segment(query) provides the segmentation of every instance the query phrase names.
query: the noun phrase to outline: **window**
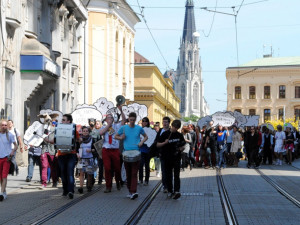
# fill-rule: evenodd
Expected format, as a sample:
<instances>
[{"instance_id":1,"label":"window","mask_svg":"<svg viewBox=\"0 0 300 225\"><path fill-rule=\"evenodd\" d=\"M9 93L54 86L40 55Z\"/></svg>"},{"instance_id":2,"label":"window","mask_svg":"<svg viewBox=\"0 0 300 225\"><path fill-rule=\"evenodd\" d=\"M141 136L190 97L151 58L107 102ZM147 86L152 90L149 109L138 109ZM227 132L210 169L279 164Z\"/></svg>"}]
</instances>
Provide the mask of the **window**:
<instances>
[{"instance_id":1,"label":"window","mask_svg":"<svg viewBox=\"0 0 300 225\"><path fill-rule=\"evenodd\" d=\"M285 99L285 93L286 89L285 85L280 85L279 88L279 98L283 99L284 97Z\"/></svg>"},{"instance_id":2,"label":"window","mask_svg":"<svg viewBox=\"0 0 300 225\"><path fill-rule=\"evenodd\" d=\"M270 99L270 86L264 86L264 99Z\"/></svg>"},{"instance_id":3,"label":"window","mask_svg":"<svg viewBox=\"0 0 300 225\"><path fill-rule=\"evenodd\" d=\"M295 86L295 98L300 98L300 86Z\"/></svg>"},{"instance_id":4,"label":"window","mask_svg":"<svg viewBox=\"0 0 300 225\"><path fill-rule=\"evenodd\" d=\"M181 86L181 95L180 93L181 104L180 111L181 113L185 111L185 86L183 83Z\"/></svg>"},{"instance_id":5,"label":"window","mask_svg":"<svg viewBox=\"0 0 300 225\"><path fill-rule=\"evenodd\" d=\"M241 87L240 86L236 86L235 89L235 99L241 99Z\"/></svg>"},{"instance_id":6,"label":"window","mask_svg":"<svg viewBox=\"0 0 300 225\"><path fill-rule=\"evenodd\" d=\"M249 115L254 116L252 115L256 115L256 110L254 109L249 109Z\"/></svg>"},{"instance_id":7,"label":"window","mask_svg":"<svg viewBox=\"0 0 300 225\"><path fill-rule=\"evenodd\" d=\"M13 72L9 70L5 70L5 113L4 118L7 119L12 119L12 103L13 91L12 93L13 87L13 83L12 79L13 75Z\"/></svg>"},{"instance_id":8,"label":"window","mask_svg":"<svg viewBox=\"0 0 300 225\"><path fill-rule=\"evenodd\" d=\"M271 110L269 109L264 109L264 122L271 120Z\"/></svg>"},{"instance_id":9,"label":"window","mask_svg":"<svg viewBox=\"0 0 300 225\"><path fill-rule=\"evenodd\" d=\"M234 111L241 113L241 109L235 109Z\"/></svg>"},{"instance_id":10,"label":"window","mask_svg":"<svg viewBox=\"0 0 300 225\"><path fill-rule=\"evenodd\" d=\"M199 109L199 87L198 83L195 83L193 86L193 109Z\"/></svg>"},{"instance_id":11,"label":"window","mask_svg":"<svg viewBox=\"0 0 300 225\"><path fill-rule=\"evenodd\" d=\"M294 111L295 113L294 112L295 116L295 120L299 120L300 116L300 106L296 107L295 107Z\"/></svg>"},{"instance_id":12,"label":"window","mask_svg":"<svg viewBox=\"0 0 300 225\"><path fill-rule=\"evenodd\" d=\"M255 93L255 86L250 86L249 89L249 99L255 99L256 98Z\"/></svg>"},{"instance_id":13,"label":"window","mask_svg":"<svg viewBox=\"0 0 300 225\"><path fill-rule=\"evenodd\" d=\"M278 109L278 118L279 120L283 120L284 114L284 110L285 109L282 108Z\"/></svg>"}]
</instances>

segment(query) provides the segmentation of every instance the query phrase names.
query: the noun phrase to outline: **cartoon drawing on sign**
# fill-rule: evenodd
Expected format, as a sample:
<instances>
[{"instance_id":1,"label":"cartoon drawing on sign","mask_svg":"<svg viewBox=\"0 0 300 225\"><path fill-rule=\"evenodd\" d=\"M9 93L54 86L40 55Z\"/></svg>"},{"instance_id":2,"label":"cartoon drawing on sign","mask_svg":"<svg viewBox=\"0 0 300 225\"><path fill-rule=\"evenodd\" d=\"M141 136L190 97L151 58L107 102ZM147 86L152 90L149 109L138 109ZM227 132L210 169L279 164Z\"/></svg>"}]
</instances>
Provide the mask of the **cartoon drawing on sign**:
<instances>
[{"instance_id":1,"label":"cartoon drawing on sign","mask_svg":"<svg viewBox=\"0 0 300 225\"><path fill-rule=\"evenodd\" d=\"M229 112L216 112L216 113L212 115L213 125L214 126L220 125L228 127L229 126L233 125L235 121L235 117L233 117L233 115Z\"/></svg>"},{"instance_id":2,"label":"cartoon drawing on sign","mask_svg":"<svg viewBox=\"0 0 300 225\"><path fill-rule=\"evenodd\" d=\"M134 103L126 106L122 106L122 110L127 120L129 113L134 112L138 115L137 116L136 123L137 123L143 118L148 116L148 110L146 105L142 105L137 103Z\"/></svg>"},{"instance_id":3,"label":"cartoon drawing on sign","mask_svg":"<svg viewBox=\"0 0 300 225\"><path fill-rule=\"evenodd\" d=\"M88 120L91 118L98 120L102 120L102 115L96 108L92 106L93 107L82 108L76 109L72 114L73 119L73 123L83 125L89 125Z\"/></svg>"},{"instance_id":4,"label":"cartoon drawing on sign","mask_svg":"<svg viewBox=\"0 0 300 225\"><path fill-rule=\"evenodd\" d=\"M244 115L237 111L234 111L233 114L234 118L235 116L236 122L237 127L240 127L247 122L247 120L245 116L246 115Z\"/></svg>"},{"instance_id":5,"label":"cartoon drawing on sign","mask_svg":"<svg viewBox=\"0 0 300 225\"><path fill-rule=\"evenodd\" d=\"M44 114L52 115L53 114L57 114L57 117L54 119L57 120L59 124L60 123L61 123L63 115L63 113L62 112L49 109L42 109L39 114L41 115ZM40 118L40 120L43 124L44 122L44 118Z\"/></svg>"},{"instance_id":6,"label":"cartoon drawing on sign","mask_svg":"<svg viewBox=\"0 0 300 225\"><path fill-rule=\"evenodd\" d=\"M114 103L110 101L109 101L104 97L102 97L98 99L94 104L94 105L97 109L102 115L102 116L106 115L107 111L112 108L114 107Z\"/></svg>"},{"instance_id":7,"label":"cartoon drawing on sign","mask_svg":"<svg viewBox=\"0 0 300 225\"><path fill-rule=\"evenodd\" d=\"M259 115L255 115L251 116L252 115L246 115L245 117L247 121L244 125L243 123L243 127L248 126L258 126L259 122Z\"/></svg>"},{"instance_id":8,"label":"cartoon drawing on sign","mask_svg":"<svg viewBox=\"0 0 300 225\"><path fill-rule=\"evenodd\" d=\"M208 126L209 122L212 121L212 117L210 116L206 116L198 120L197 124L202 130L203 126Z\"/></svg>"},{"instance_id":9,"label":"cartoon drawing on sign","mask_svg":"<svg viewBox=\"0 0 300 225\"><path fill-rule=\"evenodd\" d=\"M77 105L75 109L75 110L83 108L89 108L96 109L98 108L94 105L82 104L81 105Z\"/></svg>"},{"instance_id":10,"label":"cartoon drawing on sign","mask_svg":"<svg viewBox=\"0 0 300 225\"><path fill-rule=\"evenodd\" d=\"M43 141L43 137L42 139L43 133L43 126L44 126L41 122L37 121L34 121L32 125L31 124L25 132L24 137L24 144L34 146L40 146Z\"/></svg>"}]
</instances>

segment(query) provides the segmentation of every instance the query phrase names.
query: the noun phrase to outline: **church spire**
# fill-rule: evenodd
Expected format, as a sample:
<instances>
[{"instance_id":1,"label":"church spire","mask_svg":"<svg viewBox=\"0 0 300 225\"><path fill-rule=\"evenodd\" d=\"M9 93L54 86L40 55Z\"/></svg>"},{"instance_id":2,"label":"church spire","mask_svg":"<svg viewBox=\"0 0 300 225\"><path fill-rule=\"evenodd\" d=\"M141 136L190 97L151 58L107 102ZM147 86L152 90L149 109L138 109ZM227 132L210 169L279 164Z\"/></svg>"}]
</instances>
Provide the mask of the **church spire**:
<instances>
[{"instance_id":1,"label":"church spire","mask_svg":"<svg viewBox=\"0 0 300 225\"><path fill-rule=\"evenodd\" d=\"M187 0L186 3L185 8L186 6L185 15L183 31L183 35L182 38L184 42L189 41L187 42L192 42L193 40L193 33L196 32L195 20L194 13L194 5L193 0Z\"/></svg>"}]
</instances>

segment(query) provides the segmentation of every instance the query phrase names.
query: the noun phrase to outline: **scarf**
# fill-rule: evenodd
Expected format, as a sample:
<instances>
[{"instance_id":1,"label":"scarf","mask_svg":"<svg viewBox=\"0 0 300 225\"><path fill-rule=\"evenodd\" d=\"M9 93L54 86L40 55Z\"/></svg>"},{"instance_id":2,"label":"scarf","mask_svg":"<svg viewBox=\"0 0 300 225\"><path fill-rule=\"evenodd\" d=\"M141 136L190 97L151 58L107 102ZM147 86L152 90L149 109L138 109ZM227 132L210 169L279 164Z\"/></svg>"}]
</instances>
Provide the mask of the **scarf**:
<instances>
[{"instance_id":1,"label":"scarf","mask_svg":"<svg viewBox=\"0 0 300 225\"><path fill-rule=\"evenodd\" d=\"M83 139L82 143L86 143L85 144L90 142L92 138L90 135L86 135L88 136L82 136L82 141Z\"/></svg>"}]
</instances>

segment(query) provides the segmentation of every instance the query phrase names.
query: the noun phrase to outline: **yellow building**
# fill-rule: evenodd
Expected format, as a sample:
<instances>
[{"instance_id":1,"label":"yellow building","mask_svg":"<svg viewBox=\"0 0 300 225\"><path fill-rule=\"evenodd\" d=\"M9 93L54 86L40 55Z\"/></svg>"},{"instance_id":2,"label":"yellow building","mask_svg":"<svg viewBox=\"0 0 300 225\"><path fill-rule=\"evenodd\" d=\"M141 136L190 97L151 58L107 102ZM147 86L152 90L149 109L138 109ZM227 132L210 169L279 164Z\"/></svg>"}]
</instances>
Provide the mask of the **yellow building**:
<instances>
[{"instance_id":1,"label":"yellow building","mask_svg":"<svg viewBox=\"0 0 300 225\"><path fill-rule=\"evenodd\" d=\"M239 111L243 114L248 115L260 115L260 123L270 120L295 117L299 120L300 110L300 57L280 57L276 58L270 57L257 59L238 67L229 67L226 69L227 87L227 93L228 103L227 110L232 111Z\"/></svg>"},{"instance_id":2,"label":"yellow building","mask_svg":"<svg viewBox=\"0 0 300 225\"><path fill-rule=\"evenodd\" d=\"M135 71L134 75L135 79L135 86L134 95L135 101L141 104L145 104L148 108L148 117L150 121L157 122L157 121L161 122L164 116L168 116L172 120L181 118L179 111L180 100L175 94L173 87L173 81L168 77L164 77L158 68L154 63L150 62L142 56L135 52Z\"/></svg>"},{"instance_id":3,"label":"yellow building","mask_svg":"<svg viewBox=\"0 0 300 225\"><path fill-rule=\"evenodd\" d=\"M94 103L99 97L105 97L110 101L115 102L115 97L118 95L123 95L127 100L134 101L134 37L135 33L134 26L140 20L125 0L108 1L106 0L91 0L86 1L88 12L88 20L87 24L88 28L88 42L86 46L87 61L88 67L86 74L88 74L86 81L86 88L85 95L87 95L87 102L90 104Z\"/></svg>"}]
</instances>

